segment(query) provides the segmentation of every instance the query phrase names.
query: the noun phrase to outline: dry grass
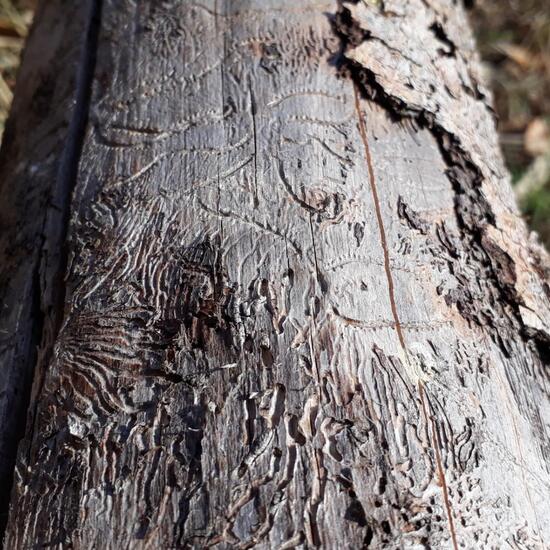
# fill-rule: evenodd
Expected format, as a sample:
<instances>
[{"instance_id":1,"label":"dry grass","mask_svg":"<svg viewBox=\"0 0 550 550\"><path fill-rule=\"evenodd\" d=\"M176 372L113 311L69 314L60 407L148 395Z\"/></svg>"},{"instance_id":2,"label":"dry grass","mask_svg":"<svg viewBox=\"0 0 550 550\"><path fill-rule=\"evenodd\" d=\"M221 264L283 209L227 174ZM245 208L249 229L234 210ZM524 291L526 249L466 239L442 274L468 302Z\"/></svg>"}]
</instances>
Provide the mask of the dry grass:
<instances>
[{"instance_id":1,"label":"dry grass","mask_svg":"<svg viewBox=\"0 0 550 550\"><path fill-rule=\"evenodd\" d=\"M478 0L472 14L472 22L478 38L479 48L493 87L495 98L495 107L499 117L499 130L505 158L516 182L521 205L532 227L538 231L545 242L550 246L550 0ZM11 102L19 60L37 0L0 0L0 138Z\"/></svg>"},{"instance_id":2,"label":"dry grass","mask_svg":"<svg viewBox=\"0 0 550 550\"><path fill-rule=\"evenodd\" d=\"M0 136L1 136L11 103L16 76L24 43L33 15L33 10L36 0L0 0Z\"/></svg>"}]
</instances>

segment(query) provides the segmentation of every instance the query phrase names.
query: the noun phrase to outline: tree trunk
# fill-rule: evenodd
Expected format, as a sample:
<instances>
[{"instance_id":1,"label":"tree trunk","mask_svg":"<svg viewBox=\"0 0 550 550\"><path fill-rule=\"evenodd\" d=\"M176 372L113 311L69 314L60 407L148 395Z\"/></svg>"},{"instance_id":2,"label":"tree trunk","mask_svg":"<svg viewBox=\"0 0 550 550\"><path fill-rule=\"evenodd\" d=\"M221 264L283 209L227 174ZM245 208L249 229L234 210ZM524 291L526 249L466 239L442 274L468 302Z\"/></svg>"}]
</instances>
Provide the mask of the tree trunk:
<instances>
[{"instance_id":1,"label":"tree trunk","mask_svg":"<svg viewBox=\"0 0 550 550\"><path fill-rule=\"evenodd\" d=\"M25 381L35 372L24 437L19 446L4 546L9 549L41 546L87 548L360 548L541 548L550 546L550 406L548 385L550 306L546 260L521 223L499 152L493 118L463 8L450 0L322 3L314 0L88 1L49 0L38 17L24 66L38 63L30 54L58 21L72 49L38 60L42 77L26 85L37 89L18 101L11 120L17 140L8 138L1 165L2 196L14 199L2 207L3 229L1 295L5 304L2 383L3 479L10 475L18 432L14 411L26 408ZM45 93L44 74L53 89L45 103L56 111L30 115L36 96Z\"/></svg>"}]
</instances>

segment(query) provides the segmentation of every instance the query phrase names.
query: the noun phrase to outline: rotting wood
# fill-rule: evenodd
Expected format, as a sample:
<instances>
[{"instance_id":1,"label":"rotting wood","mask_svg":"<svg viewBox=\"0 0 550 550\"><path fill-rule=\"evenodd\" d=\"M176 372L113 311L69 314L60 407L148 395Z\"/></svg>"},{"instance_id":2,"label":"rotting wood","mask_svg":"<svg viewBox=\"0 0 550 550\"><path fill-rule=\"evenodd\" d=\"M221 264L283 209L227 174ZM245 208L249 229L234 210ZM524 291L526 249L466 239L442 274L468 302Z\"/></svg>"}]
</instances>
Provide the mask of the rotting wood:
<instances>
[{"instance_id":1,"label":"rotting wood","mask_svg":"<svg viewBox=\"0 0 550 550\"><path fill-rule=\"evenodd\" d=\"M10 549L38 545L114 548L226 547L543 548L549 544L548 361L549 296L544 257L518 217L498 148L492 116L462 7L443 0L374 3L262 1L146 2L103 0L96 56L87 51L85 65L97 57L79 167L71 195L64 300L60 329L38 360L26 437L19 451L5 546Z\"/></svg>"}]
</instances>

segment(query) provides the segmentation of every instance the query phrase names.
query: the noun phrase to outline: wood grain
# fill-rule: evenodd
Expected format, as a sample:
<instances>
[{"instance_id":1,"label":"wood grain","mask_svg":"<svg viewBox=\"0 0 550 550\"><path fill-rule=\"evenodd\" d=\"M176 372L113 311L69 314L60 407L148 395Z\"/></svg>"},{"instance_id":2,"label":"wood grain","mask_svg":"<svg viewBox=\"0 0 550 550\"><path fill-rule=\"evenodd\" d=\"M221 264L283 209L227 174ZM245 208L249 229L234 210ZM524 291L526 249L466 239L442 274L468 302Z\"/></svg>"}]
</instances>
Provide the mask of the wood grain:
<instances>
[{"instance_id":1,"label":"wood grain","mask_svg":"<svg viewBox=\"0 0 550 550\"><path fill-rule=\"evenodd\" d=\"M542 548L549 543L548 348L549 304L543 262L517 216L508 179L499 154L492 115L477 75L477 61L462 9L450 1L362 3L276 0L163 1L103 0L92 91L77 176L71 193L62 322L45 360L37 361L31 420L19 451L5 548L47 546L83 548Z\"/></svg>"}]
</instances>

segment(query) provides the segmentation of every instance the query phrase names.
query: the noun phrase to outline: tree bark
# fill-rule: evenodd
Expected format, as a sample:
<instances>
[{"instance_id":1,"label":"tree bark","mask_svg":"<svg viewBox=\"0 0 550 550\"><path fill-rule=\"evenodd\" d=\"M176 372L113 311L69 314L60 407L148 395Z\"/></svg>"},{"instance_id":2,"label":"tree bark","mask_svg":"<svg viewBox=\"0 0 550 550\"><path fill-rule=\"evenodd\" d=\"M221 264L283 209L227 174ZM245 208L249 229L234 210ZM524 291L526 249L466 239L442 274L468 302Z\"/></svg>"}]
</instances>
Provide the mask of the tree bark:
<instances>
[{"instance_id":1,"label":"tree bark","mask_svg":"<svg viewBox=\"0 0 550 550\"><path fill-rule=\"evenodd\" d=\"M364 2L224 0L181 1L93 0L64 11L61 0L42 10L30 42L39 44L54 21L62 21L75 41L67 62L45 59L41 71L75 85L58 97L74 98L67 112L31 119L22 99L12 115L20 149L2 158L3 196L8 196L1 285L6 310L1 383L6 387L1 419L7 427L4 475L8 476L18 433L8 411L26 407L22 381L35 371L25 433L18 452L4 547L147 548L362 548L543 548L550 544L549 342L550 310L547 259L520 221L498 147L492 112L463 8L450 0ZM22 229L30 235L27 250L9 248ZM52 145L50 155L32 150L36 143ZM68 111L71 121L65 134L58 127Z\"/></svg>"}]
</instances>

